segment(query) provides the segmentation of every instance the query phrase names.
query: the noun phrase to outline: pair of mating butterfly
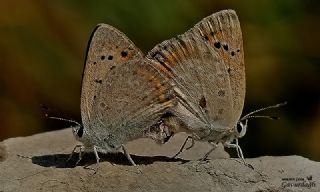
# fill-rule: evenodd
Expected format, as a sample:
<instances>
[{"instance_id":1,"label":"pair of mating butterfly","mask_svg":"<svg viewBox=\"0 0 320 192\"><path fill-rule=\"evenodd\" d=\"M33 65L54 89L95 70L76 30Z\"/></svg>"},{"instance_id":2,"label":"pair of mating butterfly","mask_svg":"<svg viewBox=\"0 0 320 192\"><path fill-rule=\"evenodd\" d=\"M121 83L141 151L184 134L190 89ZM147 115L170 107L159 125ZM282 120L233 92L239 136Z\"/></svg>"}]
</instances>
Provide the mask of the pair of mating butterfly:
<instances>
[{"instance_id":1,"label":"pair of mating butterfly","mask_svg":"<svg viewBox=\"0 0 320 192\"><path fill-rule=\"evenodd\" d=\"M245 97L245 72L242 35L238 18L234 10L223 10L205 18L188 31L177 37L160 43L145 56L124 34L109 25L101 24L96 27L89 42L82 82L81 103L81 109L82 123L73 128L74 137L84 144L74 148L80 147L79 162L84 151L93 151L99 163L98 152L107 153L116 152L122 149L130 162L135 165L129 154L125 149L124 144L129 141L143 137L149 137L160 143L166 142L174 133L181 132L189 133L192 139L209 142L213 147L205 156L206 158L218 143L222 143L227 147L233 147L237 149L239 157L243 158L237 139L245 135L247 123L247 119L251 117L251 113L240 119ZM236 128L240 124L241 130Z\"/></svg>"}]
</instances>

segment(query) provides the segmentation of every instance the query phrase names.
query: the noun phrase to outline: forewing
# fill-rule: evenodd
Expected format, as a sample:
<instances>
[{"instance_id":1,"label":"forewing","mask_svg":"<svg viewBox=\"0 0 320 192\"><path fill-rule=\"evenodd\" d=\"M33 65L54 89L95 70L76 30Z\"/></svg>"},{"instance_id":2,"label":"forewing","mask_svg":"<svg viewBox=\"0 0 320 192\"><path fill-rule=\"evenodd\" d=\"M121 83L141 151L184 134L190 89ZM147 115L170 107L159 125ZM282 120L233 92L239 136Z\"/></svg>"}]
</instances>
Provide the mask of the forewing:
<instances>
[{"instance_id":1,"label":"forewing","mask_svg":"<svg viewBox=\"0 0 320 192\"><path fill-rule=\"evenodd\" d=\"M94 100L97 96L97 92L99 91L101 82L106 78L111 70L115 67L125 62L135 59L142 58L143 54L123 33L111 26L106 24L99 24L94 30L91 36L87 50L85 65L84 69L82 82L81 101L81 110L82 122L85 128L90 128L91 124L90 122L94 114L93 111L93 104Z\"/></svg>"},{"instance_id":2,"label":"forewing","mask_svg":"<svg viewBox=\"0 0 320 192\"><path fill-rule=\"evenodd\" d=\"M205 39L206 43L216 51L219 55L220 60L222 60L225 65L227 69L227 73L230 80L231 91L232 95L233 122L236 123L239 119L243 109L245 94L245 74L244 55L242 34L239 20L237 15L235 11L231 10L224 10L219 12L205 18L189 31L190 33L201 36L201 38Z\"/></svg>"}]
</instances>

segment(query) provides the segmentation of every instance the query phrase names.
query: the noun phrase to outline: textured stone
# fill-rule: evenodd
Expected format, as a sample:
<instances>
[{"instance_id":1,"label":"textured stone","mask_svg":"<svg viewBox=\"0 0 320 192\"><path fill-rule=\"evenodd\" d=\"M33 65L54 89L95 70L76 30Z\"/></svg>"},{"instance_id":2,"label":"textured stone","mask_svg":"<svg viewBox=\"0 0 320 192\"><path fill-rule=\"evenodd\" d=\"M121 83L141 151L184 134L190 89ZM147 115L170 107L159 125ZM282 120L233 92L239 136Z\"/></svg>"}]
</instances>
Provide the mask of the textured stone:
<instances>
[{"instance_id":1,"label":"textured stone","mask_svg":"<svg viewBox=\"0 0 320 192\"><path fill-rule=\"evenodd\" d=\"M97 165L93 154L87 154L78 166L74 166L76 156L69 162L65 162L76 143L69 128L61 131L48 132L27 137L11 138L0 143L0 192L5 191L122 191L162 191L166 192L173 191L181 192L202 191L320 191L320 163L298 156L271 157L267 156L245 160L252 166L245 165L241 160L230 158L221 146L211 155L209 161L198 161L207 151L211 147L205 143L196 143L195 147L182 153L178 158L174 159L169 158L178 151L185 138L183 134L177 135L166 144L161 146L148 139L140 139L127 145L133 159L138 165L137 167L131 166L123 154L115 154L101 155L101 162Z\"/></svg>"}]
</instances>

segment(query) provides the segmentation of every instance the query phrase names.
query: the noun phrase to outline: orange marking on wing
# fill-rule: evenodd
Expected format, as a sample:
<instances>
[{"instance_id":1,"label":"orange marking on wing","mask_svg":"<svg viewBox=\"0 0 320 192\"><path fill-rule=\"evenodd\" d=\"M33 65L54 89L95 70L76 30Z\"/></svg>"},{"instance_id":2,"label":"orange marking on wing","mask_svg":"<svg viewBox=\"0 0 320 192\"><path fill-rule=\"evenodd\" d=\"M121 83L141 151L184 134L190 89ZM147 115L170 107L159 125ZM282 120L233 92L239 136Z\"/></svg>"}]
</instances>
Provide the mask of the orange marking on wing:
<instances>
[{"instance_id":1,"label":"orange marking on wing","mask_svg":"<svg viewBox=\"0 0 320 192\"><path fill-rule=\"evenodd\" d=\"M209 43L213 43L214 42L214 38L208 33L204 34L206 35L205 38Z\"/></svg>"},{"instance_id":2,"label":"orange marking on wing","mask_svg":"<svg viewBox=\"0 0 320 192\"><path fill-rule=\"evenodd\" d=\"M138 71L139 75L142 75L146 77L149 82L151 82L152 86L153 87L155 88L155 92L157 93L160 102L164 102L168 100L166 96L166 92L167 88L163 85L162 84L160 79L158 78L153 74L149 71L145 69L139 69Z\"/></svg>"},{"instance_id":3,"label":"orange marking on wing","mask_svg":"<svg viewBox=\"0 0 320 192\"><path fill-rule=\"evenodd\" d=\"M161 64L158 62L154 62L154 67L161 71L163 73L170 77L171 75L172 77L172 73Z\"/></svg>"},{"instance_id":4,"label":"orange marking on wing","mask_svg":"<svg viewBox=\"0 0 320 192\"><path fill-rule=\"evenodd\" d=\"M162 103L168 101L168 97L164 94L162 94L158 97L160 102Z\"/></svg>"},{"instance_id":5,"label":"orange marking on wing","mask_svg":"<svg viewBox=\"0 0 320 192\"><path fill-rule=\"evenodd\" d=\"M175 66L175 60L173 56L169 53L165 53L164 57L165 55L165 63L172 67Z\"/></svg>"}]
</instances>

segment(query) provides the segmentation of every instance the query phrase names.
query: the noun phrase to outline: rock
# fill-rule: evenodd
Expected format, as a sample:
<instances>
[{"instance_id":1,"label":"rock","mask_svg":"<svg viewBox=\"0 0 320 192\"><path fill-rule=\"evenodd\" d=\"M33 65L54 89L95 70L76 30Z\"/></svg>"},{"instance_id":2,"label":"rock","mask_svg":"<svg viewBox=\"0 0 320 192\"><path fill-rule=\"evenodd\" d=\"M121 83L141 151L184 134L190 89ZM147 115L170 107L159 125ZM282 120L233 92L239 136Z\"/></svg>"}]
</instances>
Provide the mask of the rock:
<instances>
[{"instance_id":1,"label":"rock","mask_svg":"<svg viewBox=\"0 0 320 192\"><path fill-rule=\"evenodd\" d=\"M174 159L169 158L177 152L185 139L185 135L181 134L176 136L166 144L161 146L148 139L140 139L127 144L127 148L138 167L131 166L122 153L104 155L100 154L101 160L99 164L95 164L95 158L93 154L87 154L78 166L73 166L78 157L74 156L70 162L66 162L71 151L77 143L73 137L70 129L63 130L39 134L27 137L11 138L0 143L0 191L90 191L161 191L166 192L175 191L179 192L200 191L300 191L320 191L320 163L298 156L272 157L268 156L244 160L250 165L243 163L240 159L230 158L221 146L210 155L210 160L204 161L198 161L211 147L205 143L196 143L195 147L182 153L178 158Z\"/></svg>"}]
</instances>

